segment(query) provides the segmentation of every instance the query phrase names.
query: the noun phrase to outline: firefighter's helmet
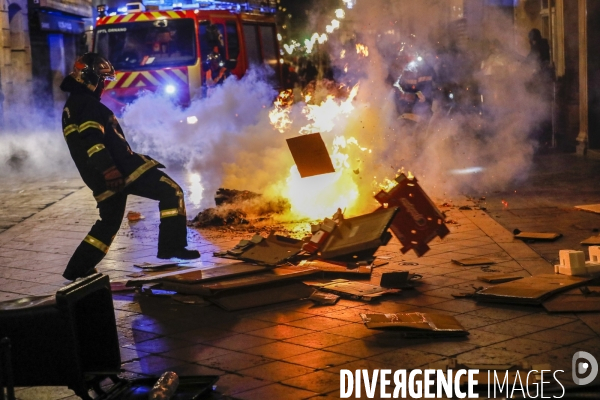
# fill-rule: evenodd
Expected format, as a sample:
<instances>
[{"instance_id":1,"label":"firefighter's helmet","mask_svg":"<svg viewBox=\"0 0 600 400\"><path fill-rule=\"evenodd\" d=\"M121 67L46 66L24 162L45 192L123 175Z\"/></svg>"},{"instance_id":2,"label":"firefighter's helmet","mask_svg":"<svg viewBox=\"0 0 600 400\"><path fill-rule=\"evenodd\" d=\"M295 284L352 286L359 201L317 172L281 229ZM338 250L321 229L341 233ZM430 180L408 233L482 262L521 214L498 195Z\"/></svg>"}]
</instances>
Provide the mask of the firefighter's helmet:
<instances>
[{"instance_id":1,"label":"firefighter's helmet","mask_svg":"<svg viewBox=\"0 0 600 400\"><path fill-rule=\"evenodd\" d=\"M95 90L100 82L106 80L115 80L115 71L113 66L108 60L96 53L86 53L76 60L72 74L71 74L76 80L85 85L91 90Z\"/></svg>"}]
</instances>

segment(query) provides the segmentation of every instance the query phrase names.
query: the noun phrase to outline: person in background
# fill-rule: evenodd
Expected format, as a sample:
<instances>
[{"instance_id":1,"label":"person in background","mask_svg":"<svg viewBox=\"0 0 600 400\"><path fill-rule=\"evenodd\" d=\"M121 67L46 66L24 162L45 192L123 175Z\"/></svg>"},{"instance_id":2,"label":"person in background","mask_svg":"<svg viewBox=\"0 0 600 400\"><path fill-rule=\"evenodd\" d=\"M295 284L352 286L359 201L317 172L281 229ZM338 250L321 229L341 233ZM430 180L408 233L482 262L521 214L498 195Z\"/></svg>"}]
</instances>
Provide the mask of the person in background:
<instances>
[{"instance_id":1,"label":"person in background","mask_svg":"<svg viewBox=\"0 0 600 400\"><path fill-rule=\"evenodd\" d=\"M131 194L159 201L160 220L157 257L163 259L175 258L192 259L201 257L199 251L187 249L187 225L183 190L168 175L158 169L165 167L150 157L134 152L126 140L122 129L114 114L100 102L105 80L115 79L115 71L111 63L97 53L87 53L77 59L72 73L65 78L60 86L61 90L69 93L62 115L63 134L74 162L85 184L93 191L100 217L74 252L63 274L64 279L73 280L95 273L95 267L105 256L121 225L126 207L127 196Z\"/></svg>"},{"instance_id":2,"label":"person in background","mask_svg":"<svg viewBox=\"0 0 600 400\"><path fill-rule=\"evenodd\" d=\"M222 84L229 75L228 69L226 68L221 56L218 51L218 47L215 47L214 51L207 56L208 66L206 73L206 79L205 81L207 89L207 96L211 94L215 90L216 86Z\"/></svg>"},{"instance_id":3,"label":"person in background","mask_svg":"<svg viewBox=\"0 0 600 400\"><path fill-rule=\"evenodd\" d=\"M394 85L396 89L396 106L400 119L421 125L422 123L426 126L432 114L432 106L434 91L433 86L433 82L435 78L435 72L432 66L419 54L414 46L407 44L402 51L406 64Z\"/></svg>"}]
</instances>

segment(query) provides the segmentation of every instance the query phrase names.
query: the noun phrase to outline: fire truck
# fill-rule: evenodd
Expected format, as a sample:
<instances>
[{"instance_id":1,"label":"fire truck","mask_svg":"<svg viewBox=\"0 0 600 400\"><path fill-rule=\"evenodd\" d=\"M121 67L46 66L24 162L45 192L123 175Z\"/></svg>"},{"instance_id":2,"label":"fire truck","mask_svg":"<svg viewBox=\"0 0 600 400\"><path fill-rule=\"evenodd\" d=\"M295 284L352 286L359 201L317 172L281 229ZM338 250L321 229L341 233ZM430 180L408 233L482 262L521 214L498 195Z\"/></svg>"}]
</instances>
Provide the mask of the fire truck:
<instances>
[{"instance_id":1,"label":"fire truck","mask_svg":"<svg viewBox=\"0 0 600 400\"><path fill-rule=\"evenodd\" d=\"M116 71L116 79L107 84L102 100L117 113L144 91L159 92L170 97L177 105L188 106L192 100L206 95L206 72L210 66L207 59L217 54L221 65L231 74L241 78L252 65L266 65L273 69L272 80L275 87L281 87L281 68L275 16L275 1L255 3L249 2L240 3L220 1L192 0L187 4L165 5L168 0L153 0L155 4L129 3L121 12L108 14L100 8L94 35L94 50L112 62Z\"/></svg>"}]
</instances>

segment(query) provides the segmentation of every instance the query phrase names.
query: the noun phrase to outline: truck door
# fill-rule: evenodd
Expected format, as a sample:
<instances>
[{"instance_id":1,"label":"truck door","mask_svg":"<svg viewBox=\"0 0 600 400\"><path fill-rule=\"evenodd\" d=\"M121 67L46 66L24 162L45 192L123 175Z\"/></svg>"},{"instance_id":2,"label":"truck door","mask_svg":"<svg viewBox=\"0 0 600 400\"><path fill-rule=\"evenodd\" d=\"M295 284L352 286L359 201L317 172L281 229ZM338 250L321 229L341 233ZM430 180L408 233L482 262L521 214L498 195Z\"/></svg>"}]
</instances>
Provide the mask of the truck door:
<instances>
[{"instance_id":1,"label":"truck door","mask_svg":"<svg viewBox=\"0 0 600 400\"><path fill-rule=\"evenodd\" d=\"M238 77L242 76L246 69L246 64L244 60L240 60L240 54L242 53L240 35L236 18L219 17L217 18L211 16L210 20L200 22L199 28L201 60L204 64L208 55L217 47L221 56L230 72Z\"/></svg>"},{"instance_id":2,"label":"truck door","mask_svg":"<svg viewBox=\"0 0 600 400\"><path fill-rule=\"evenodd\" d=\"M276 80L279 86L281 86L281 71L278 54L278 45L276 35L275 24L244 21L243 28L248 66L265 64L269 65L275 72Z\"/></svg>"}]
</instances>

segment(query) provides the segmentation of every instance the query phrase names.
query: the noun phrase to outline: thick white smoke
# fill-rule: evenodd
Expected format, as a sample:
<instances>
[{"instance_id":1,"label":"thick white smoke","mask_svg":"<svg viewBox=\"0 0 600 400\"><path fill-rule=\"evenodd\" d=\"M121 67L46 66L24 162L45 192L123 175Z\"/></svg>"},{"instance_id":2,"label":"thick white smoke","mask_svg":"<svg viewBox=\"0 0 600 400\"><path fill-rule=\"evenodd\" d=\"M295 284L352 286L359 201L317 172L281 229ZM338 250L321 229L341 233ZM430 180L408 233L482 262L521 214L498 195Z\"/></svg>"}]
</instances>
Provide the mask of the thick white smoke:
<instances>
[{"instance_id":1,"label":"thick white smoke","mask_svg":"<svg viewBox=\"0 0 600 400\"><path fill-rule=\"evenodd\" d=\"M266 70L252 70L239 80L231 76L208 97L195 100L187 109L176 107L168 98L154 94L143 96L126 108L122 120L135 151L146 153L164 163L176 163L185 166L189 172L199 173L204 194L199 208L214 206L214 195L219 187L224 187L241 190L262 191L271 183L283 178L287 173L285 166L289 167L293 162L288 151L284 151L285 140L269 123L268 114L277 93L267 81Z\"/></svg>"},{"instance_id":2,"label":"thick white smoke","mask_svg":"<svg viewBox=\"0 0 600 400\"><path fill-rule=\"evenodd\" d=\"M348 72L339 74L344 79L360 83L361 87L357 100L359 112L364 112L361 122L365 129L355 127L353 134L360 142L373 147L372 175L393 177L393 169L401 167L413 173L433 196L503 188L508 183L525 175L531 164L536 145L529 133L542 121L547 103L540 102L540 96L527 87L532 75L531 67L524 62L527 49L516 49L511 19L491 8L486 11L488 20L494 23L486 25L486 36L472 37L460 44L460 57L454 57L454 75L459 75L473 66L468 79L462 82L463 88L474 83L484 95L484 113L447 112L436 100L433 106L434 115L428 127L416 132L405 129L388 107L393 103L394 89L386 78L398 78L402 70L398 63L403 45L410 42L430 65L438 70L443 52L449 49L451 43L444 43L450 33L441 29L450 15L450 2L436 0L395 2L386 0L364 1L358 0L353 10L347 10L339 42L333 34L327 44L332 62L338 72L346 68ZM368 57L363 57L352 50L356 44L366 45L370 51ZM497 48L493 55L492 42Z\"/></svg>"},{"instance_id":3,"label":"thick white smoke","mask_svg":"<svg viewBox=\"0 0 600 400\"><path fill-rule=\"evenodd\" d=\"M77 176L77 172L71 158L60 127L60 119L48 115L23 106L17 107L10 105L5 110L5 114L14 118L20 116L18 126L10 121L9 117L5 119L6 124L0 131L0 175L4 177L10 176L27 177L44 177L55 175L66 177ZM27 116L26 120L23 116Z\"/></svg>"}]
</instances>

